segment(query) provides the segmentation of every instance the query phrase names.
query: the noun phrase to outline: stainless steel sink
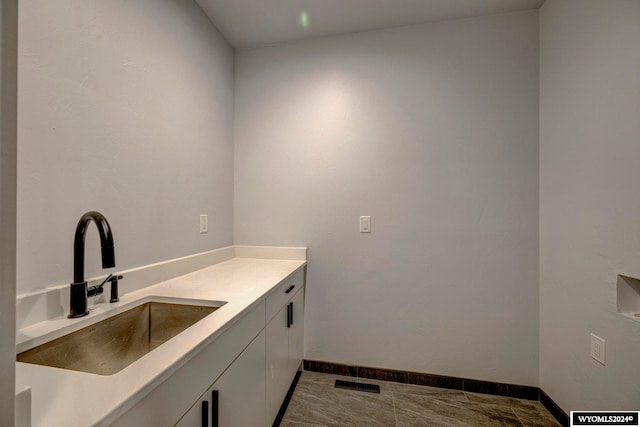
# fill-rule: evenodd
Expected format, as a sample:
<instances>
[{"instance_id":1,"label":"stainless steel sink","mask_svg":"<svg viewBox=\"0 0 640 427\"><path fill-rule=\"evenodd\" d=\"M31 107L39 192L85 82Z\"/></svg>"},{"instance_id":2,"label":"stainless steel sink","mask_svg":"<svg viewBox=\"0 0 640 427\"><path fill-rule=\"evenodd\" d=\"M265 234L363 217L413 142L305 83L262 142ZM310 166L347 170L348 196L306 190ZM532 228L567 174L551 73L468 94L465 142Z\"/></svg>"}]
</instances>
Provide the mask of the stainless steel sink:
<instances>
[{"instance_id":1,"label":"stainless steel sink","mask_svg":"<svg viewBox=\"0 0 640 427\"><path fill-rule=\"evenodd\" d=\"M219 307L153 302L148 302L74 332L18 354L17 361L103 375L111 375L116 373L169 340L216 310Z\"/></svg>"}]
</instances>

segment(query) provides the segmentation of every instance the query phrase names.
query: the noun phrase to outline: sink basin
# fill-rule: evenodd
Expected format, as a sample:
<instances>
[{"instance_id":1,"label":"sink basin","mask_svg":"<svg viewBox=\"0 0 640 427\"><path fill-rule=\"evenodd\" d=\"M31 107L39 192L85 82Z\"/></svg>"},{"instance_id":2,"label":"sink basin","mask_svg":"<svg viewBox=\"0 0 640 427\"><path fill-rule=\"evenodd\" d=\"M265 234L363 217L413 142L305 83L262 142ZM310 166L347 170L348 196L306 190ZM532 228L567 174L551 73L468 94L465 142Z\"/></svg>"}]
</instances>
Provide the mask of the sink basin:
<instances>
[{"instance_id":1,"label":"sink basin","mask_svg":"<svg viewBox=\"0 0 640 427\"><path fill-rule=\"evenodd\" d=\"M169 340L216 310L219 307L153 302L148 302L121 313L18 354L16 361L103 375L111 375L116 373Z\"/></svg>"}]
</instances>

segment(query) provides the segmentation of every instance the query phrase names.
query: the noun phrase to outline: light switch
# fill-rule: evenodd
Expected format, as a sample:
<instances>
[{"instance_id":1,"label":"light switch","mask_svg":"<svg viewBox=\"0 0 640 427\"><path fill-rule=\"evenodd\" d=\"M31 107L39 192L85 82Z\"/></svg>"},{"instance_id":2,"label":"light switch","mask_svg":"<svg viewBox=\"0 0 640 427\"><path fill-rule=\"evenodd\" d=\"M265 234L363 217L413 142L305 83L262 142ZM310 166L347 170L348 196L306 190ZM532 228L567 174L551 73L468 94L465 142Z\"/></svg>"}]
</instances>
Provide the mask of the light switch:
<instances>
[{"instance_id":1,"label":"light switch","mask_svg":"<svg viewBox=\"0 0 640 427\"><path fill-rule=\"evenodd\" d=\"M603 339L591 333L591 357L596 360L601 364L605 365L605 359L606 341Z\"/></svg>"},{"instance_id":2,"label":"light switch","mask_svg":"<svg viewBox=\"0 0 640 427\"><path fill-rule=\"evenodd\" d=\"M371 231L371 217L369 216L360 216L360 233L370 233Z\"/></svg>"},{"instance_id":3,"label":"light switch","mask_svg":"<svg viewBox=\"0 0 640 427\"><path fill-rule=\"evenodd\" d=\"M208 215L204 214L201 214L200 217L200 232L201 234L206 233L208 233Z\"/></svg>"}]
</instances>

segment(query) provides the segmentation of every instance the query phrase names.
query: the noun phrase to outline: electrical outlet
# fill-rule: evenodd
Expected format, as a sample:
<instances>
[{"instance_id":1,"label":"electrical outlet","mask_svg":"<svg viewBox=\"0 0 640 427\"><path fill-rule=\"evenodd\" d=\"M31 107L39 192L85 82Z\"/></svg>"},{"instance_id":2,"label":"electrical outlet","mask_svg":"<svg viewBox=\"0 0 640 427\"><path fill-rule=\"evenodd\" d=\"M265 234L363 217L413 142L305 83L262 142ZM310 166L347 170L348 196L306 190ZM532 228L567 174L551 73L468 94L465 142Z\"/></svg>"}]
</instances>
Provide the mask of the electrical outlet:
<instances>
[{"instance_id":1,"label":"electrical outlet","mask_svg":"<svg viewBox=\"0 0 640 427\"><path fill-rule=\"evenodd\" d=\"M371 217L369 216L360 216L360 233L370 233L371 231Z\"/></svg>"},{"instance_id":2,"label":"electrical outlet","mask_svg":"<svg viewBox=\"0 0 640 427\"><path fill-rule=\"evenodd\" d=\"M606 340L603 339L591 333L591 357L603 365L605 365L606 344Z\"/></svg>"},{"instance_id":3,"label":"electrical outlet","mask_svg":"<svg viewBox=\"0 0 640 427\"><path fill-rule=\"evenodd\" d=\"M200 232L201 234L209 232L208 231L208 215L204 214L201 214L200 217Z\"/></svg>"}]
</instances>

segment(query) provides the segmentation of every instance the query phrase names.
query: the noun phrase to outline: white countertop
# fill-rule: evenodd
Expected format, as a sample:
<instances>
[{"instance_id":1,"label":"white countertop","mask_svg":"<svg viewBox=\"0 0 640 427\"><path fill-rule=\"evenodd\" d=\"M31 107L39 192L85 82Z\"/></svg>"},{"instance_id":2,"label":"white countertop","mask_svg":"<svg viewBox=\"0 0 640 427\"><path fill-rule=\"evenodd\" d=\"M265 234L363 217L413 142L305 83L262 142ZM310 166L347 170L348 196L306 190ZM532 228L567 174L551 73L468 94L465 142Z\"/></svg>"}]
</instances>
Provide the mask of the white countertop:
<instances>
[{"instance_id":1,"label":"white countertop","mask_svg":"<svg viewBox=\"0 0 640 427\"><path fill-rule=\"evenodd\" d=\"M223 301L228 302L210 315L114 375L105 376L16 362L16 392L30 386L32 397L31 419L33 426L107 425L131 408L147 394L221 334L247 311L261 301L278 284L297 270L305 265L307 261L293 260L234 258L214 265L122 296L120 302L115 304L104 303L92 307L90 315L80 319L68 319L63 316L27 327L18 331L18 344L47 342L55 335L60 336L137 305L142 300L152 300L157 296L159 300L186 299L205 301Z\"/></svg>"}]
</instances>

